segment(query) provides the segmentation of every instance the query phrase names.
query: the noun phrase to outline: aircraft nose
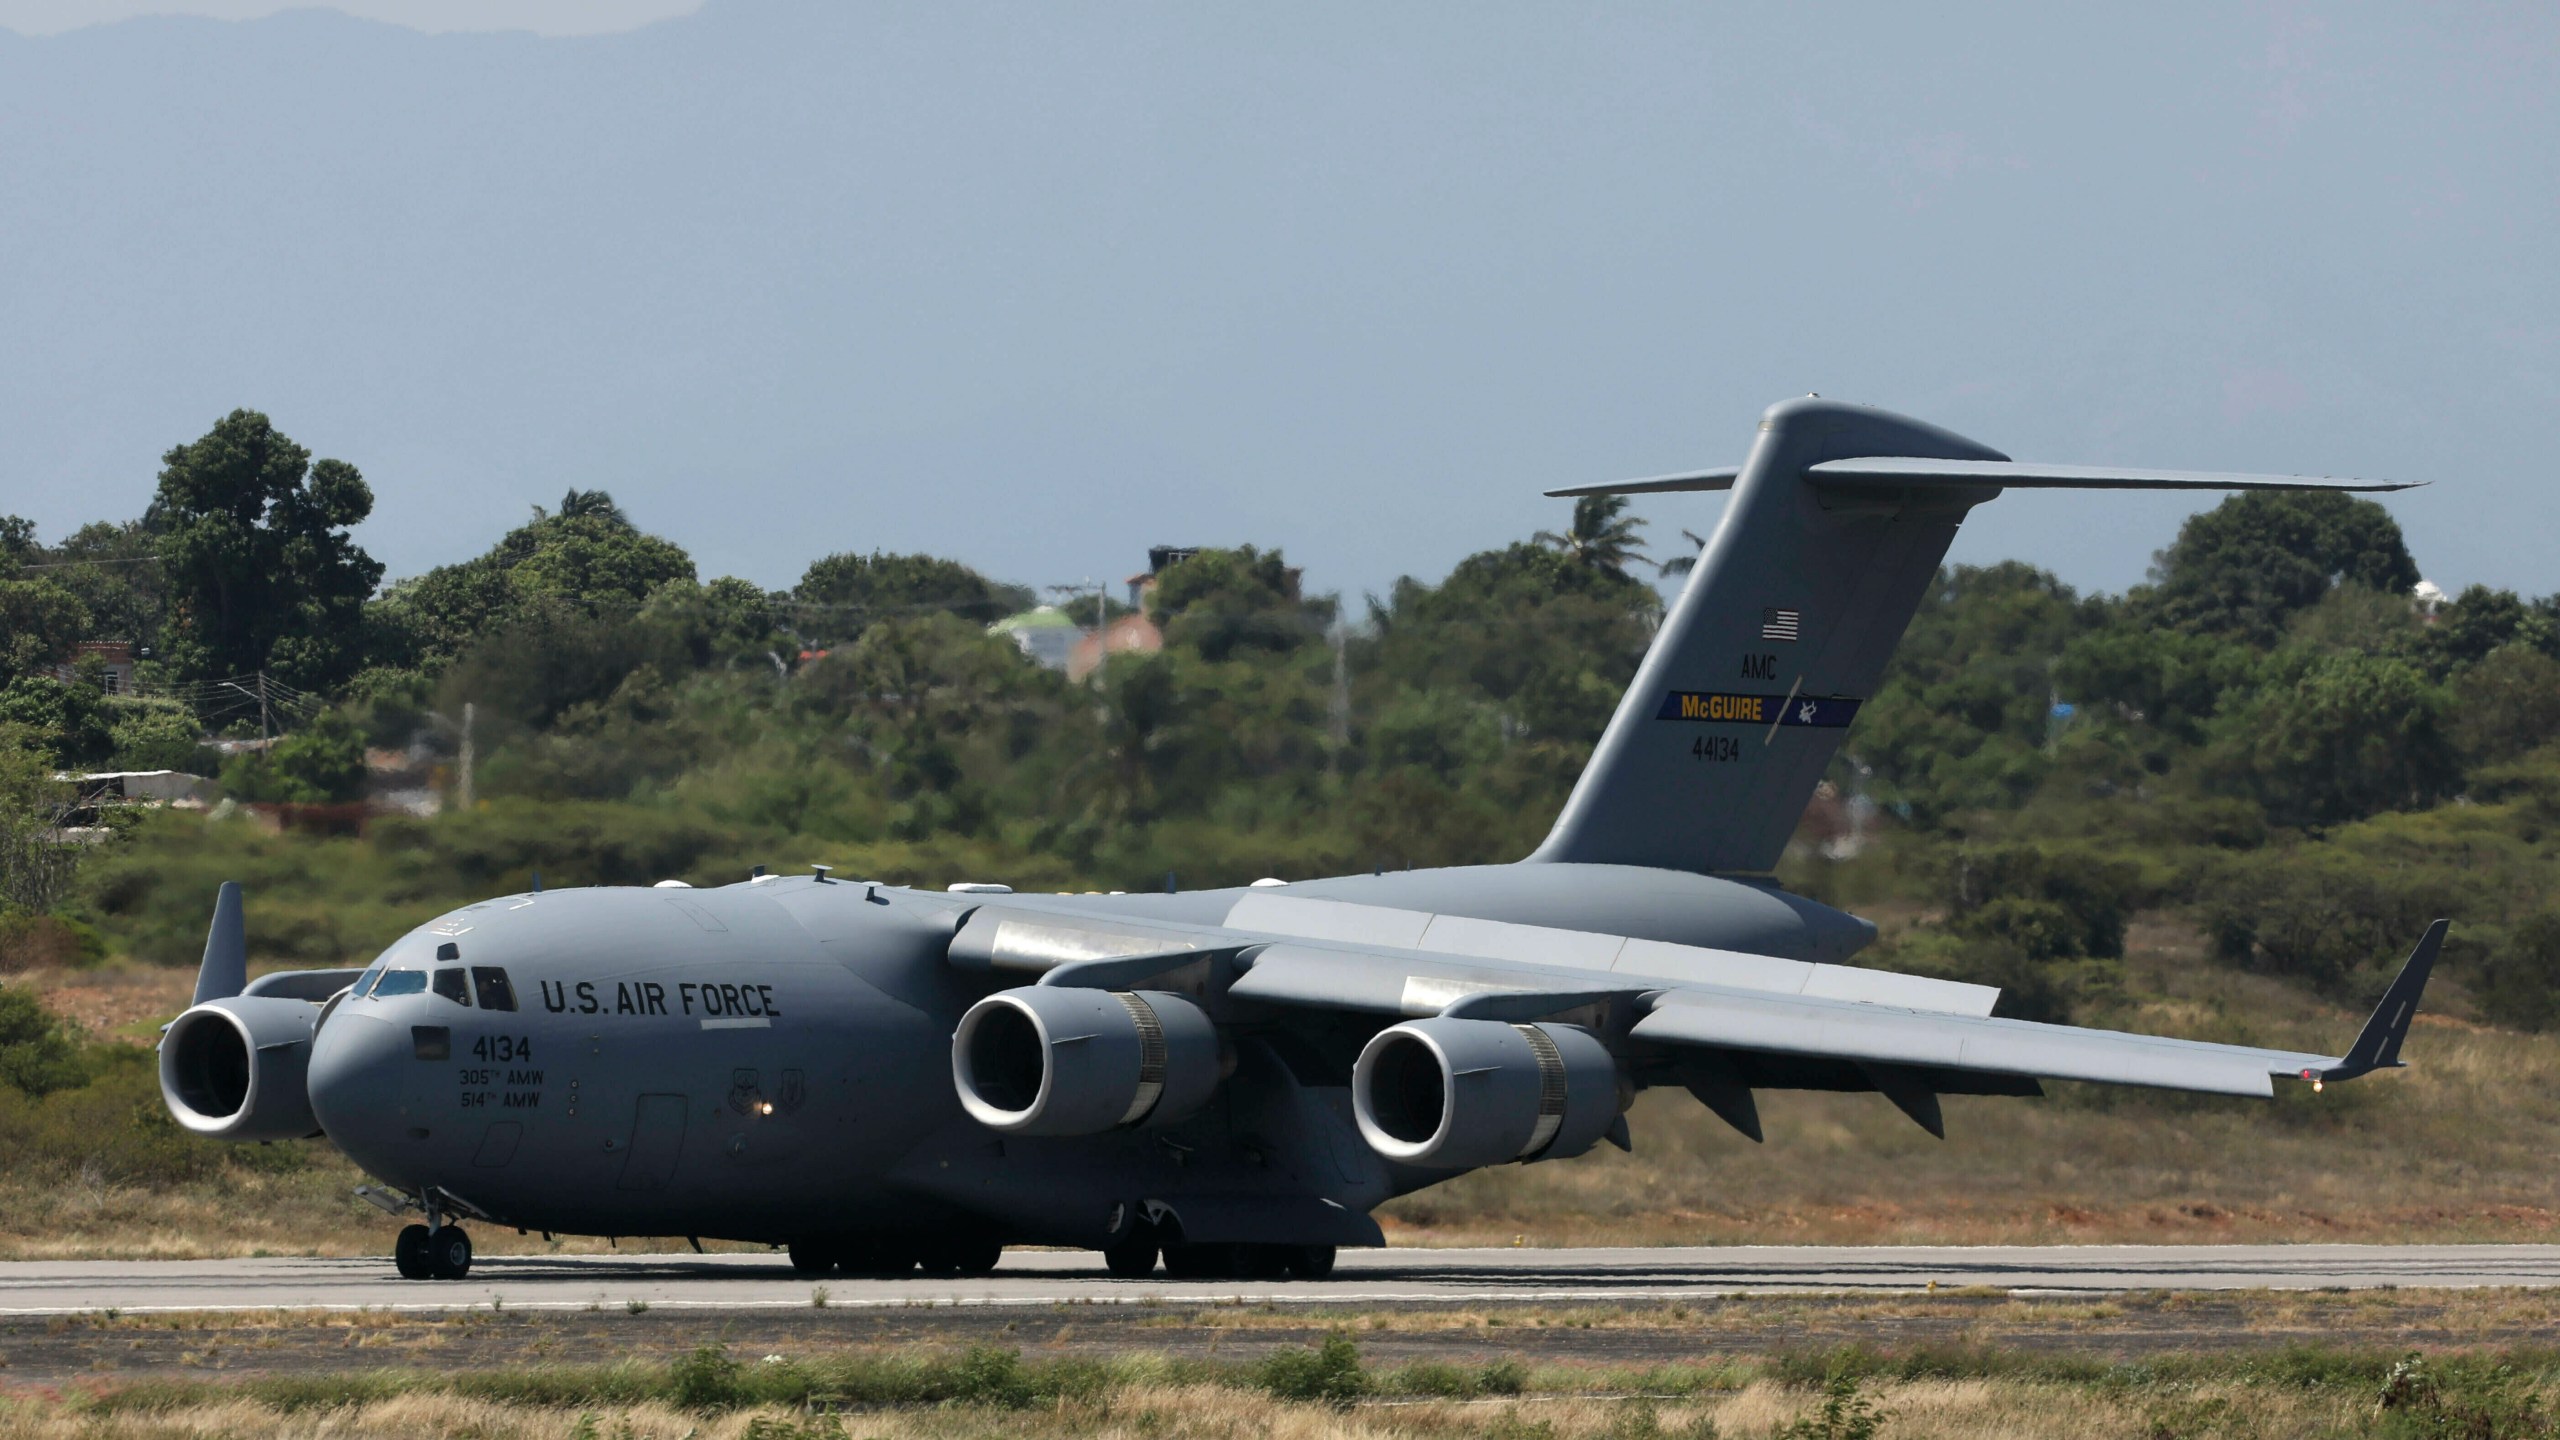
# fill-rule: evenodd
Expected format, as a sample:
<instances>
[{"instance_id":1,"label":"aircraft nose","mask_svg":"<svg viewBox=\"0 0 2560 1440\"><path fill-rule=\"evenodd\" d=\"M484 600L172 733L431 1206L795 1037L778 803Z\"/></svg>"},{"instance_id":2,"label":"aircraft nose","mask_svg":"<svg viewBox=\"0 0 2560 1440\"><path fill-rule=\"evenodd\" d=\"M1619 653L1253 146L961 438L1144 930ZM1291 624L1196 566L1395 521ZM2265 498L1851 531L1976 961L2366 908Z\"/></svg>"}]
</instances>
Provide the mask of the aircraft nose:
<instances>
[{"instance_id":1,"label":"aircraft nose","mask_svg":"<svg viewBox=\"0 0 2560 1440\"><path fill-rule=\"evenodd\" d=\"M342 1005L315 1036L308 1074L308 1092L314 1115L333 1139L390 1125L399 1105L405 1068L411 1061L411 1038L407 1029Z\"/></svg>"}]
</instances>

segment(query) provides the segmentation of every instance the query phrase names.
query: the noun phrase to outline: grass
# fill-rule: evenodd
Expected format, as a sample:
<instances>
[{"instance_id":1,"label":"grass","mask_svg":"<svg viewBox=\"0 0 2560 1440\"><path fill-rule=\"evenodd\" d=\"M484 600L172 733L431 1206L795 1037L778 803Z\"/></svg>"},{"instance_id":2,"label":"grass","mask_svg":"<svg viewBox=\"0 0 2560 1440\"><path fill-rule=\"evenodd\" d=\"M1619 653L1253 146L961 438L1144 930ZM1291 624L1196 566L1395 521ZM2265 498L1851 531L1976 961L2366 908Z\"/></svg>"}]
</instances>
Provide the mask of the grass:
<instances>
[{"instance_id":1,"label":"grass","mask_svg":"<svg viewBox=\"0 0 2560 1440\"><path fill-rule=\"evenodd\" d=\"M1077 1436L1458 1437L1631 1440L1686 1436L2037 1436L2523 1436L2548 1434L2560 1360L2552 1350L2415 1354L2404 1351L2298 1348L2266 1354L2208 1354L2137 1363L1999 1349L1805 1349L1706 1365L1529 1369L1513 1363L1367 1368L1350 1340L1342 1336L1245 1365L1128 1354L1107 1360L1026 1360L1013 1350L893 1350L813 1361L784 1355L737 1357L714 1345L664 1365L552 1366L476 1374L405 1371L231 1381L94 1384L0 1395L0 1425L14 1436L98 1439L224 1435L674 1437L798 1440L837 1436Z\"/></svg>"}]
</instances>

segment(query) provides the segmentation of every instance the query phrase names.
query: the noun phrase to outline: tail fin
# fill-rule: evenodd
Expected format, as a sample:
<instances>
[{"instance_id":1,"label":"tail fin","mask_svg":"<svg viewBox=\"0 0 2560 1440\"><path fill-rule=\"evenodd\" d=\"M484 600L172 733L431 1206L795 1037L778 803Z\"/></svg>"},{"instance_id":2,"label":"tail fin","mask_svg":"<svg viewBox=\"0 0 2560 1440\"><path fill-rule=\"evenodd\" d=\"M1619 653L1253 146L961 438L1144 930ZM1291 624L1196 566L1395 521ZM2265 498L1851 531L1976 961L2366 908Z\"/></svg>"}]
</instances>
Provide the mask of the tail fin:
<instances>
[{"instance_id":1,"label":"tail fin","mask_svg":"<svg viewBox=\"0 0 2560 1440\"><path fill-rule=\"evenodd\" d=\"M1762 873L1773 867L1861 704L1871 695L1967 512L2008 488L2318 489L2393 490L2405 485L2366 481L2025 464L1949 431L1879 410L1809 397L1768 408L1748 460L1738 468L1549 492L1559 495L1731 489L1726 511L1550 834L1531 861L1623 864L1704 872Z\"/></svg>"}]
</instances>

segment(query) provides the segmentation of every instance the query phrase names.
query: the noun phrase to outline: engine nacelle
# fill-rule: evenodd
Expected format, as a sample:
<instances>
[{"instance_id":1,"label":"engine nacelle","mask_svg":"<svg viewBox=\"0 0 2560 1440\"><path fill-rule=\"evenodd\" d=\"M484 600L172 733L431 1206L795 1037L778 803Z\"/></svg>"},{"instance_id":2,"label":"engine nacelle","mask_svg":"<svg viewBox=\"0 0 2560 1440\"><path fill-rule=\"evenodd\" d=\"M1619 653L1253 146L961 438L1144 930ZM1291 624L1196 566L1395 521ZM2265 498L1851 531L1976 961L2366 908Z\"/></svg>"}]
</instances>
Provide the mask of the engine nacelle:
<instances>
[{"instance_id":1,"label":"engine nacelle","mask_svg":"<svg viewBox=\"0 0 2560 1440\"><path fill-rule=\"evenodd\" d=\"M1075 1136L1179 1121L1204 1104L1225 1073L1220 1041L1211 1018L1188 998L1164 992L1118 992L1058 986L1028 986L989 995L967 1010L955 1032L952 1057L955 1084L964 1107L976 1120L1001 1132L1030 1136Z\"/></svg>"},{"instance_id":2,"label":"engine nacelle","mask_svg":"<svg viewBox=\"0 0 2560 1440\"><path fill-rule=\"evenodd\" d=\"M1353 1071L1353 1107L1362 1136L1382 1156L1408 1165L1460 1169L1580 1155L1602 1138L1623 1108L1618 1062L1596 1037L1581 1027L1433 1017L1402 1023L1382 1031L1365 1046Z\"/></svg>"},{"instance_id":3,"label":"engine nacelle","mask_svg":"<svg viewBox=\"0 0 2560 1440\"><path fill-rule=\"evenodd\" d=\"M250 995L208 1001L188 1009L171 1024L159 1047L159 1074L165 1106L178 1123L199 1135L235 1141L263 1141L302 1138L319 1132L306 1088L311 1041L325 1007L302 1000Z\"/></svg>"}]
</instances>

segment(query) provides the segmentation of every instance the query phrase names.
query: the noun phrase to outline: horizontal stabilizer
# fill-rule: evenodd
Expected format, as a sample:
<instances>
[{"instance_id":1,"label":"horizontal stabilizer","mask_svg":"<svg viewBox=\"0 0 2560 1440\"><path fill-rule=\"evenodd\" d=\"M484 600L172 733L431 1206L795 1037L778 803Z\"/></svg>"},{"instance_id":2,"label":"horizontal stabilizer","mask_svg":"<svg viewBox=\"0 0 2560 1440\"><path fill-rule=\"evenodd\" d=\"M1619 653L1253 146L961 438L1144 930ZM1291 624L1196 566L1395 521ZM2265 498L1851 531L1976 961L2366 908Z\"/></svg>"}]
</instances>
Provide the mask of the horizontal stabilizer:
<instances>
[{"instance_id":1,"label":"horizontal stabilizer","mask_svg":"<svg viewBox=\"0 0 2560 1440\"><path fill-rule=\"evenodd\" d=\"M2323 490L2381 492L2413 488L2425 482L2391 482L2366 479L2054 464L2011 461L1871 457L1828 461L1808 466L1804 476L1815 484L1863 484L1993 486L2009 488L2212 490Z\"/></svg>"},{"instance_id":2,"label":"horizontal stabilizer","mask_svg":"<svg viewBox=\"0 0 2560 1440\"><path fill-rule=\"evenodd\" d=\"M1740 467L1728 467L1700 472L1567 487L1545 491L1545 495L1552 498L1577 498L1595 495L1625 495L1730 490L1739 478Z\"/></svg>"},{"instance_id":3,"label":"horizontal stabilizer","mask_svg":"<svg viewBox=\"0 0 2560 1440\"><path fill-rule=\"evenodd\" d=\"M2417 488L2427 482L2394 482L2358 478L2192 471L2106 466L2060 465L2012 461L1922 459L1907 457L1868 457L1815 463L1804 471L1805 480L1818 485L1859 484L1986 486L2006 488L2186 490L2211 491L2260 490L2330 490L2352 492L2386 492ZM1556 498L1731 490L1741 472L1737 466L1706 471L1550 489L1543 494Z\"/></svg>"}]
</instances>

